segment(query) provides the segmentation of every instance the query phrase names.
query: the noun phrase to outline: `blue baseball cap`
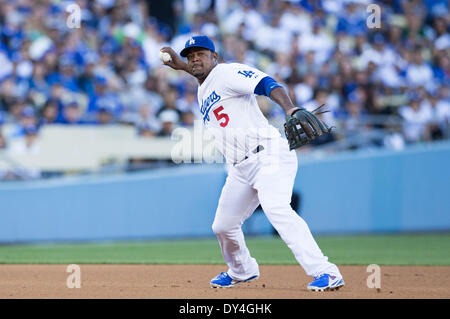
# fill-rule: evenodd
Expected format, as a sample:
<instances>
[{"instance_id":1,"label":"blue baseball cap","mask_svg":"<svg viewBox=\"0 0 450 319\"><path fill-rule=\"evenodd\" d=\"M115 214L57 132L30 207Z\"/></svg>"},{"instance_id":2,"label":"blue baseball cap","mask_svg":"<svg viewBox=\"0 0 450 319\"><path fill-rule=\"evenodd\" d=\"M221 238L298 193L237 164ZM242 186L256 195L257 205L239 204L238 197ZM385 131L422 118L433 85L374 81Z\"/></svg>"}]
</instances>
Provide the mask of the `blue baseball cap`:
<instances>
[{"instance_id":1,"label":"blue baseball cap","mask_svg":"<svg viewBox=\"0 0 450 319\"><path fill-rule=\"evenodd\" d=\"M68 103L63 106L65 107L63 108L74 107L78 108L79 104L75 99L68 102Z\"/></svg>"},{"instance_id":2,"label":"blue baseball cap","mask_svg":"<svg viewBox=\"0 0 450 319\"><path fill-rule=\"evenodd\" d=\"M33 107L29 105L28 105L22 110L21 115L23 117L34 117L35 115L35 111Z\"/></svg>"},{"instance_id":3,"label":"blue baseball cap","mask_svg":"<svg viewBox=\"0 0 450 319\"><path fill-rule=\"evenodd\" d=\"M214 44L210 38L206 36L202 35L200 36L194 36L188 39L183 50L179 53L182 57L186 57L190 48L204 48L209 50L213 52L215 52L215 48Z\"/></svg>"},{"instance_id":4,"label":"blue baseball cap","mask_svg":"<svg viewBox=\"0 0 450 319\"><path fill-rule=\"evenodd\" d=\"M107 86L107 82L106 78L105 78L101 76L97 76L96 78L95 76L95 85L96 85L100 86L105 87Z\"/></svg>"},{"instance_id":5,"label":"blue baseball cap","mask_svg":"<svg viewBox=\"0 0 450 319\"><path fill-rule=\"evenodd\" d=\"M24 131L25 135L37 135L39 131L39 127L35 125L30 125L32 126L28 126L24 127Z\"/></svg>"}]
</instances>

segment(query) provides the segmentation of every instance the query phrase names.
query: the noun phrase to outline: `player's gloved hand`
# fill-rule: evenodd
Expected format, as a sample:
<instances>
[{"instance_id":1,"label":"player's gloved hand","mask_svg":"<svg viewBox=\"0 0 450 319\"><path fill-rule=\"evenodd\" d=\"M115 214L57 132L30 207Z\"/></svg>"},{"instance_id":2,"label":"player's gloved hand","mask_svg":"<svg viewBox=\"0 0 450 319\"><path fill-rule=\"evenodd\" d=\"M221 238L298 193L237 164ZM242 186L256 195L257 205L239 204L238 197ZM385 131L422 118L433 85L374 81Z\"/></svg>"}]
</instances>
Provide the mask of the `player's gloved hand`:
<instances>
[{"instance_id":1,"label":"player's gloved hand","mask_svg":"<svg viewBox=\"0 0 450 319\"><path fill-rule=\"evenodd\" d=\"M291 150L298 148L306 144L315 139L315 136L320 136L326 133L330 133L332 129L327 126L324 122L316 116L329 111L323 111L317 112L325 105L322 105L310 112L301 107L294 111L289 115L286 116L286 123L284 124L285 132Z\"/></svg>"}]
</instances>

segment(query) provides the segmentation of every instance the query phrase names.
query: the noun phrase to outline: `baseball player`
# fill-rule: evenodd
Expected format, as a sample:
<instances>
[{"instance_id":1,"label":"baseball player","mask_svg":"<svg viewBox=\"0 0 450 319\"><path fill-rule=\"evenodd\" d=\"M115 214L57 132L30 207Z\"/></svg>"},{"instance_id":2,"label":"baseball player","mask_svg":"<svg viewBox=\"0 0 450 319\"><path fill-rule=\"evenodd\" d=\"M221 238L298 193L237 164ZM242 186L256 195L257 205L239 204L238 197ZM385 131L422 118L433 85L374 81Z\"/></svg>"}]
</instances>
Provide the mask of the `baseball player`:
<instances>
[{"instance_id":1,"label":"baseball player","mask_svg":"<svg viewBox=\"0 0 450 319\"><path fill-rule=\"evenodd\" d=\"M241 226L260 204L269 220L309 276L315 277L306 289L314 291L334 290L345 285L337 265L329 262L316 243L305 221L291 208L290 204L294 181L298 166L296 152L292 150L325 133L329 133L328 127L317 117L303 108L294 106L285 89L272 78L259 70L243 64L233 63L219 63L214 44L207 36L194 36L187 40L184 49L180 52L181 58L171 47L163 47L160 52L171 55L162 63L174 69L187 72L198 80L198 100L204 125L213 133L216 146L231 166L221 194L212 228L218 239L223 257L229 268L210 281L211 287L232 287L240 283L256 280L260 275L258 263L251 255L246 245ZM282 107L288 116L285 128L288 140L284 139L276 128L270 125L257 104L256 95L266 95ZM181 57L188 58L186 63Z\"/></svg>"}]
</instances>

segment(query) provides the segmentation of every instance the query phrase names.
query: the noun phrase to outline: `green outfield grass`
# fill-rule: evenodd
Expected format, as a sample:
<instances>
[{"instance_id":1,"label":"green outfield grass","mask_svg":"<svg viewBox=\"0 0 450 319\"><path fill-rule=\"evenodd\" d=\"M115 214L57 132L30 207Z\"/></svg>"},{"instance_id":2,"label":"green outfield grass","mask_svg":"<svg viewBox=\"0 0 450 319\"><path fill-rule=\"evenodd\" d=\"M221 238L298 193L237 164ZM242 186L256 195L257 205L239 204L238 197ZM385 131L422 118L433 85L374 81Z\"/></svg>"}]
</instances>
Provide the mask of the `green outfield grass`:
<instances>
[{"instance_id":1,"label":"green outfield grass","mask_svg":"<svg viewBox=\"0 0 450 319\"><path fill-rule=\"evenodd\" d=\"M121 264L224 264L215 238L200 240L180 240L125 242L67 244L13 245L0 245L0 263L53 263L68 264L72 263ZM450 233L438 234L371 235L339 236L316 236L316 240L324 253L333 262L340 265L376 264L383 265L450 265ZM297 264L292 254L282 240L276 237L251 237L246 240L252 255L261 264Z\"/></svg>"}]
</instances>

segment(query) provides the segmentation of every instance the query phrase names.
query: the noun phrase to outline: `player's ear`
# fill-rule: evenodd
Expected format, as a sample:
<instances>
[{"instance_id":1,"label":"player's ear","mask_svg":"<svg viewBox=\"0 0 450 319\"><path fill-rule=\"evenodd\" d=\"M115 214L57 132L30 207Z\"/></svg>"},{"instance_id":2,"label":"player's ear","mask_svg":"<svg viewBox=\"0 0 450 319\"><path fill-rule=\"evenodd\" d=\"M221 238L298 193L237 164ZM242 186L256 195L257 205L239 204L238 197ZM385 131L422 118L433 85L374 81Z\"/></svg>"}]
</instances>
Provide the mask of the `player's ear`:
<instances>
[{"instance_id":1,"label":"player's ear","mask_svg":"<svg viewBox=\"0 0 450 319\"><path fill-rule=\"evenodd\" d=\"M212 52L213 59L217 61L218 59L218 53L216 52Z\"/></svg>"}]
</instances>

